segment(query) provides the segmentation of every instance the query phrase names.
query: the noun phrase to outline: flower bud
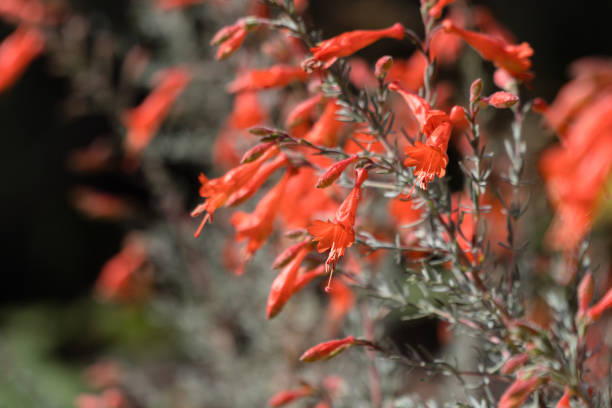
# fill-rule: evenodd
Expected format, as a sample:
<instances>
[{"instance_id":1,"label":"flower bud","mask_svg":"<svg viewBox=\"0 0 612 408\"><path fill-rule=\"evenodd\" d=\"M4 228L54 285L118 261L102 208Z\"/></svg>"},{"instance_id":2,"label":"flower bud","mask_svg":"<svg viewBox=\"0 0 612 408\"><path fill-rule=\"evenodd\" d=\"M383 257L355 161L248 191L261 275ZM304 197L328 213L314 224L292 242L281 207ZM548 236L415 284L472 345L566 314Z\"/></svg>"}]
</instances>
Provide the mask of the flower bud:
<instances>
[{"instance_id":1,"label":"flower bud","mask_svg":"<svg viewBox=\"0 0 612 408\"><path fill-rule=\"evenodd\" d=\"M521 367L526 363L529 358L528 354L524 353L520 354L510 357L502 367L500 371L503 374L510 374L514 373L517 369Z\"/></svg>"},{"instance_id":2,"label":"flower bud","mask_svg":"<svg viewBox=\"0 0 612 408\"><path fill-rule=\"evenodd\" d=\"M306 385L298 389L290 390L284 390L279 392L271 398L268 402L268 406L274 408L283 406L288 404L298 399L311 395L313 391L311 387Z\"/></svg>"},{"instance_id":3,"label":"flower bud","mask_svg":"<svg viewBox=\"0 0 612 408\"><path fill-rule=\"evenodd\" d=\"M454 128L464 129L470 126L467 120L465 110L462 106L456 105L452 107L449 116Z\"/></svg>"},{"instance_id":4,"label":"flower bud","mask_svg":"<svg viewBox=\"0 0 612 408\"><path fill-rule=\"evenodd\" d=\"M328 187L333 184L334 181L338 179L347 166L354 162L358 159L358 155L353 155L348 158L338 162L329 167L327 171L322 175L319 178L315 187L318 188L324 188Z\"/></svg>"},{"instance_id":5,"label":"flower bud","mask_svg":"<svg viewBox=\"0 0 612 408\"><path fill-rule=\"evenodd\" d=\"M246 163L252 162L258 158L266 151L276 143L274 142L269 142L265 143L261 143L248 150L242 157L240 162L241 164Z\"/></svg>"},{"instance_id":6,"label":"flower bud","mask_svg":"<svg viewBox=\"0 0 612 408\"><path fill-rule=\"evenodd\" d=\"M503 91L499 91L494 93L487 98L484 98L489 105L499 109L509 108L516 104L519 100L518 96L508 92Z\"/></svg>"},{"instance_id":7,"label":"flower bud","mask_svg":"<svg viewBox=\"0 0 612 408\"><path fill-rule=\"evenodd\" d=\"M291 260L295 258L295 257L304 246L310 243L309 239L304 241L300 242L289 247L279 254L274 261L272 266L274 270L275 269L281 268L287 265Z\"/></svg>"},{"instance_id":8,"label":"flower bud","mask_svg":"<svg viewBox=\"0 0 612 408\"><path fill-rule=\"evenodd\" d=\"M305 362L312 362L322 360L326 360L331 358L342 352L355 344L356 340L353 336L349 336L344 339L334 340L318 344L304 352L300 358L300 361Z\"/></svg>"},{"instance_id":9,"label":"flower bud","mask_svg":"<svg viewBox=\"0 0 612 408\"><path fill-rule=\"evenodd\" d=\"M471 84L470 91L470 101L472 104L474 103L480 98L483 86L482 81L479 77Z\"/></svg>"},{"instance_id":10,"label":"flower bud","mask_svg":"<svg viewBox=\"0 0 612 408\"><path fill-rule=\"evenodd\" d=\"M598 320L601 316L603 312L612 307L612 289L610 289L599 302L598 302L593 306L586 310L586 314L588 318L591 322Z\"/></svg>"},{"instance_id":11,"label":"flower bud","mask_svg":"<svg viewBox=\"0 0 612 408\"><path fill-rule=\"evenodd\" d=\"M579 283L577 297L578 295L578 318L584 315L592 299L594 291L594 283L592 275L589 271L582 279Z\"/></svg>"},{"instance_id":12,"label":"flower bud","mask_svg":"<svg viewBox=\"0 0 612 408\"><path fill-rule=\"evenodd\" d=\"M378 59L375 65L375 76L381 80L385 78L391 68L393 64L393 58L387 55Z\"/></svg>"}]
</instances>

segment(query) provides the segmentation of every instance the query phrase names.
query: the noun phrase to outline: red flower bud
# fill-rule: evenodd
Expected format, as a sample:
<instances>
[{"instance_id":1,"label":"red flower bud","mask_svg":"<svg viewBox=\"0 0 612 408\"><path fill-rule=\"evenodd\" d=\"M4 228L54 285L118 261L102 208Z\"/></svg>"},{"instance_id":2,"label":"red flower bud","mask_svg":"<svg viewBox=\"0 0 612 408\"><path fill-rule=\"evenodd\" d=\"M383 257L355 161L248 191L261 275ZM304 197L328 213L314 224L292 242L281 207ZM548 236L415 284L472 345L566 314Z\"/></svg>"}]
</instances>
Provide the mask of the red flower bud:
<instances>
[{"instance_id":1,"label":"red flower bud","mask_svg":"<svg viewBox=\"0 0 612 408\"><path fill-rule=\"evenodd\" d=\"M528 379L517 379L504 393L499 401L498 408L518 408L522 406L532 392L536 390L538 386L542 384L546 379L535 376Z\"/></svg>"},{"instance_id":2,"label":"red flower bud","mask_svg":"<svg viewBox=\"0 0 612 408\"><path fill-rule=\"evenodd\" d=\"M453 126L459 129L464 129L469 127L469 122L467 121L465 109L462 106L456 105L452 107L449 116Z\"/></svg>"},{"instance_id":3,"label":"red flower bud","mask_svg":"<svg viewBox=\"0 0 612 408\"><path fill-rule=\"evenodd\" d=\"M375 65L375 76L380 79L384 79L391 68L393 64L393 58L390 56L386 55L380 58L379 58Z\"/></svg>"},{"instance_id":4,"label":"red flower bud","mask_svg":"<svg viewBox=\"0 0 612 408\"><path fill-rule=\"evenodd\" d=\"M578 289L578 318L584 315L592 299L594 291L594 283L593 278L591 273L589 271L582 279L579 284Z\"/></svg>"},{"instance_id":5,"label":"red flower bud","mask_svg":"<svg viewBox=\"0 0 612 408\"><path fill-rule=\"evenodd\" d=\"M270 399L267 406L274 408L283 406L292 402L298 399L311 395L313 391L311 387L307 386L300 387L302 388L291 390L284 390L279 392Z\"/></svg>"},{"instance_id":6,"label":"red flower bud","mask_svg":"<svg viewBox=\"0 0 612 408\"><path fill-rule=\"evenodd\" d=\"M586 312L587 317L592 321L598 320L603 312L612 307L612 289L610 289L599 302L598 302L593 306L589 308Z\"/></svg>"},{"instance_id":7,"label":"red flower bud","mask_svg":"<svg viewBox=\"0 0 612 408\"><path fill-rule=\"evenodd\" d=\"M269 142L265 143L261 143L248 150L242 157L240 162L241 164L246 163L252 162L258 158L271 147L276 143L274 142Z\"/></svg>"},{"instance_id":8,"label":"red flower bud","mask_svg":"<svg viewBox=\"0 0 612 408\"><path fill-rule=\"evenodd\" d=\"M513 356L507 360L500 370L502 374L510 374L514 373L517 369L521 367L526 363L529 358L528 354L523 353Z\"/></svg>"},{"instance_id":9,"label":"red flower bud","mask_svg":"<svg viewBox=\"0 0 612 408\"><path fill-rule=\"evenodd\" d=\"M486 98L486 101L489 105L499 109L509 108L517 103L519 100L518 96L508 92L502 91L498 91Z\"/></svg>"},{"instance_id":10,"label":"red flower bud","mask_svg":"<svg viewBox=\"0 0 612 408\"><path fill-rule=\"evenodd\" d=\"M281 268L287 265L290 261L294 259L295 257L304 246L310 243L310 240L305 240L289 247L279 254L274 261L272 266L274 270L275 269Z\"/></svg>"},{"instance_id":11,"label":"red flower bud","mask_svg":"<svg viewBox=\"0 0 612 408\"><path fill-rule=\"evenodd\" d=\"M300 358L300 361L305 362L311 362L330 359L345 350L354 345L356 341L352 335L344 339L334 340L318 344L304 352Z\"/></svg>"},{"instance_id":12,"label":"red flower bud","mask_svg":"<svg viewBox=\"0 0 612 408\"><path fill-rule=\"evenodd\" d=\"M318 188L324 188L328 187L333 184L333 182L339 178L342 173L350 164L354 162L358 159L358 155L353 155L348 158L341 161L337 162L328 168L328 169L324 174L320 176L315 187Z\"/></svg>"}]
</instances>

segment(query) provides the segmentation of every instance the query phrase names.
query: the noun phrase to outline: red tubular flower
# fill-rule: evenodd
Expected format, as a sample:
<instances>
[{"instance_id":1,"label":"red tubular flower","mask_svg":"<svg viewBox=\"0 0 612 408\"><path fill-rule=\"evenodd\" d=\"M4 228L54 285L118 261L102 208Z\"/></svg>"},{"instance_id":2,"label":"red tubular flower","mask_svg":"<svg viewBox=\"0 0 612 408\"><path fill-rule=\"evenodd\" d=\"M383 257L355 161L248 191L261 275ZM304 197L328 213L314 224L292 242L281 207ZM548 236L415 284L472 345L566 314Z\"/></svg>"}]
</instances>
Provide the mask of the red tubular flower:
<instances>
[{"instance_id":1,"label":"red tubular flower","mask_svg":"<svg viewBox=\"0 0 612 408\"><path fill-rule=\"evenodd\" d=\"M301 398L311 395L313 391L311 387L307 386L300 387L302 388L291 390L284 390L279 392L270 399L267 406L274 408L283 406L288 404Z\"/></svg>"},{"instance_id":2,"label":"red tubular flower","mask_svg":"<svg viewBox=\"0 0 612 408\"><path fill-rule=\"evenodd\" d=\"M236 241L240 242L246 238L249 240L242 256L242 261L239 267L236 271L238 275L242 274L245 263L249 261L257 250L263 245L272 232L275 220L280 204L281 199L285 191L288 178L291 176L291 172L287 172L275 187L266 194L257 205L253 213L249 214L242 212L237 212L232 215L231 222L236 229Z\"/></svg>"},{"instance_id":3,"label":"red tubular flower","mask_svg":"<svg viewBox=\"0 0 612 408\"><path fill-rule=\"evenodd\" d=\"M579 282L577 297L578 295L578 308L577 317L581 317L585 314L590 303L592 299L594 291L594 283L592 275L589 271L582 279L580 283Z\"/></svg>"},{"instance_id":4,"label":"red tubular flower","mask_svg":"<svg viewBox=\"0 0 612 408\"><path fill-rule=\"evenodd\" d=\"M405 150L406 158L404 165L408 167L414 167L415 184L426 190L428 182L432 182L435 176L441 177L445 175L448 158L446 152L452 129L451 120L443 111L433 110L427 101L420 97L407 91L397 83L390 83L389 89L398 93L402 96L420 125L422 132L428 137L426 143L416 141L414 146L408 146Z\"/></svg>"},{"instance_id":5,"label":"red tubular flower","mask_svg":"<svg viewBox=\"0 0 612 408\"><path fill-rule=\"evenodd\" d=\"M228 91L232 93L247 91L257 91L277 87L283 87L295 81L303 81L307 79L308 75L301 67L296 67L288 65L276 65L269 68L260 70L251 70L239 76L227 86Z\"/></svg>"},{"instance_id":6,"label":"red tubular flower","mask_svg":"<svg viewBox=\"0 0 612 408\"><path fill-rule=\"evenodd\" d=\"M285 304L293 294L294 289L300 265L303 260L310 250L309 246L304 246L298 253L289 264L287 264L274 280L272 283L267 303L267 319L270 319L276 316L282 309Z\"/></svg>"},{"instance_id":7,"label":"red tubular flower","mask_svg":"<svg viewBox=\"0 0 612 408\"><path fill-rule=\"evenodd\" d=\"M124 123L127 129L126 146L130 153L138 153L144 149L149 143L157 131L165 117L166 117L172 105L189 81L189 74L184 68L174 68L162 72L159 76L159 84L138 107L132 109L125 114L124 119Z\"/></svg>"},{"instance_id":8,"label":"red tubular flower","mask_svg":"<svg viewBox=\"0 0 612 408\"><path fill-rule=\"evenodd\" d=\"M571 397L573 393L572 392L570 388L566 386L564 392L563 396L561 398L557 403L556 408L571 408Z\"/></svg>"},{"instance_id":9,"label":"red tubular flower","mask_svg":"<svg viewBox=\"0 0 612 408\"><path fill-rule=\"evenodd\" d=\"M228 121L230 126L235 129L247 129L260 124L266 118L266 113L263 111L256 92L242 92L237 94L234 100L233 109Z\"/></svg>"},{"instance_id":10,"label":"red tubular flower","mask_svg":"<svg viewBox=\"0 0 612 408\"><path fill-rule=\"evenodd\" d=\"M105 300L115 299L124 300L129 300L137 298L145 292L146 288L146 280L137 278L136 274L146 261L147 257L145 245L140 239L133 237L127 240L122 250L105 263L96 282L94 290L97 296Z\"/></svg>"},{"instance_id":11,"label":"red tubular flower","mask_svg":"<svg viewBox=\"0 0 612 408\"><path fill-rule=\"evenodd\" d=\"M355 220L358 204L361 194L361 186L365 181L368 175L366 170L362 168L356 171L356 179L355 184L351 192L337 210L335 219L326 221L316 220L308 227L308 231L313 237L314 241L318 241L317 252L330 251L326 263L326 268L330 273L329 281L325 291L331 291L331 282L333 271L340 257L343 256L346 248L352 246L355 240L354 227Z\"/></svg>"},{"instance_id":12,"label":"red tubular flower","mask_svg":"<svg viewBox=\"0 0 612 408\"><path fill-rule=\"evenodd\" d=\"M330 359L354 345L356 344L356 340L353 336L349 336L343 339L328 341L317 345L305 351L300 357L300 361L305 362L311 362Z\"/></svg>"},{"instance_id":13,"label":"red tubular flower","mask_svg":"<svg viewBox=\"0 0 612 408\"><path fill-rule=\"evenodd\" d=\"M230 195L225 205L228 206L235 206L244 202L254 195L270 176L276 171L288 163L287 157L284 153L280 153L275 159L265 163L255 170L255 174L251 176L250 180L236 191Z\"/></svg>"},{"instance_id":14,"label":"red tubular flower","mask_svg":"<svg viewBox=\"0 0 612 408\"><path fill-rule=\"evenodd\" d=\"M441 178L445 175L448 162L448 157L445 151L441 150L440 147L431 145L416 141L414 146L409 146L405 148L405 153L407 157L403 164L408 167L415 167L414 174L416 178L415 184L421 188L426 190L428 182L432 182L435 177Z\"/></svg>"},{"instance_id":15,"label":"red tubular flower","mask_svg":"<svg viewBox=\"0 0 612 408\"><path fill-rule=\"evenodd\" d=\"M291 110L286 119L285 124L287 128L291 128L301 124L308 121L313 110L322 100L323 95L319 93L300 103Z\"/></svg>"},{"instance_id":16,"label":"red tubular flower","mask_svg":"<svg viewBox=\"0 0 612 408\"><path fill-rule=\"evenodd\" d=\"M241 46L249 31L251 31L258 26L258 21L253 18L241 18L236 23L224 27L217 32L213 37L210 44L214 46L219 46L215 58L218 60L225 59L235 52Z\"/></svg>"},{"instance_id":17,"label":"red tubular flower","mask_svg":"<svg viewBox=\"0 0 612 408\"><path fill-rule=\"evenodd\" d=\"M604 312L608 309L612 308L612 289L609 289L602 299L594 305L586 310L586 315L589 320L593 322L599 319Z\"/></svg>"},{"instance_id":18,"label":"red tubular flower","mask_svg":"<svg viewBox=\"0 0 612 408\"><path fill-rule=\"evenodd\" d=\"M200 225L194 235L198 237L207 221L212 218L215 210L227 204L228 199L250 181L256 171L269 159L279 153L278 147L274 146L269 149L258 159L252 162L239 165L226 173L224 176L214 179L208 179L204 174L200 174L199 179L201 186L199 192L200 196L207 199L205 202L199 205L191 212L191 216L195 217L200 215L206 213Z\"/></svg>"},{"instance_id":19,"label":"red tubular flower","mask_svg":"<svg viewBox=\"0 0 612 408\"><path fill-rule=\"evenodd\" d=\"M544 379L536 376L526 379L517 379L504 393L499 401L498 408L518 408L522 406L532 392L533 393L544 381Z\"/></svg>"},{"instance_id":20,"label":"red tubular flower","mask_svg":"<svg viewBox=\"0 0 612 408\"><path fill-rule=\"evenodd\" d=\"M529 81L533 78L533 73L529 72L531 66L531 62L529 58L533 55L533 50L528 43L524 42L518 45L508 43L498 37L462 29L458 27L451 21L447 19L442 22L445 31L456 34L462 38L482 56L483 58L492 62L498 67L504 69L514 77L520 80Z\"/></svg>"},{"instance_id":21,"label":"red tubular flower","mask_svg":"<svg viewBox=\"0 0 612 408\"><path fill-rule=\"evenodd\" d=\"M301 273L297 276L292 293L293 294L298 292L314 279L321 276L325 276L326 272L324 265L320 265L315 268Z\"/></svg>"},{"instance_id":22,"label":"red tubular flower","mask_svg":"<svg viewBox=\"0 0 612 408\"><path fill-rule=\"evenodd\" d=\"M42 52L44 44L44 36L40 31L34 28L19 27L10 35L0 43L0 93L7 89L16 82L23 73L32 60Z\"/></svg>"},{"instance_id":23,"label":"red tubular flower","mask_svg":"<svg viewBox=\"0 0 612 408\"><path fill-rule=\"evenodd\" d=\"M393 64L390 69L387 76L387 80L391 82L396 82L406 89L416 92L423 85L425 69L427 65L427 59L419 52L414 52L410 58L406 59L394 59Z\"/></svg>"},{"instance_id":24,"label":"red tubular flower","mask_svg":"<svg viewBox=\"0 0 612 408\"><path fill-rule=\"evenodd\" d=\"M408 91L401 85L397 82L393 82L389 84L389 90L396 92L401 96L409 107L412 113L421 127L425 125L428 111L431 111L431 107L427 101L417 95L412 93Z\"/></svg>"},{"instance_id":25,"label":"red tubular flower","mask_svg":"<svg viewBox=\"0 0 612 408\"><path fill-rule=\"evenodd\" d=\"M525 364L529 359L529 355L525 353L521 354L515 355L508 359L502 367L500 371L503 374L511 374L515 372Z\"/></svg>"},{"instance_id":26,"label":"red tubular flower","mask_svg":"<svg viewBox=\"0 0 612 408\"><path fill-rule=\"evenodd\" d=\"M339 108L334 100L330 100L327 104L323 113L311 129L304 137L307 140L312 143L329 147L337 145L338 134L344 123L336 119L336 112Z\"/></svg>"},{"instance_id":27,"label":"red tubular flower","mask_svg":"<svg viewBox=\"0 0 612 408\"><path fill-rule=\"evenodd\" d=\"M295 258L295 257L303 247L310 244L311 240L305 240L287 248L276 257L272 265L273 269L281 268L287 265L291 260Z\"/></svg>"},{"instance_id":28,"label":"red tubular flower","mask_svg":"<svg viewBox=\"0 0 612 408\"><path fill-rule=\"evenodd\" d=\"M325 173L320 176L315 187L318 188L324 188L328 187L333 184L335 180L337 180L348 166L356 161L359 157L357 155L353 155L348 158L335 163L325 171Z\"/></svg>"},{"instance_id":29,"label":"red tubular flower","mask_svg":"<svg viewBox=\"0 0 612 408\"><path fill-rule=\"evenodd\" d=\"M313 54L313 58L318 61L323 62L325 68L329 68L338 58L349 56L375 42L383 38L392 38L400 40L404 38L404 28L399 22L388 28L377 30L357 30L344 33L321 42L310 50Z\"/></svg>"}]
</instances>

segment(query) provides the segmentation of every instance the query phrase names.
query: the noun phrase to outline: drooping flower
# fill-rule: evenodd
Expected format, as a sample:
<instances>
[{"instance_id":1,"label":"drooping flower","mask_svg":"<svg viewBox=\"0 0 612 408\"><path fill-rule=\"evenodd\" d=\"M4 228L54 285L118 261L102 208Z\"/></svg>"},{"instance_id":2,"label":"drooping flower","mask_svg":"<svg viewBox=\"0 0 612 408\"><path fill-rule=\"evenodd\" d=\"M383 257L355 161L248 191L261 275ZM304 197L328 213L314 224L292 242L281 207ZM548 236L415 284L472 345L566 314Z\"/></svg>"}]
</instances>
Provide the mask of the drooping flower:
<instances>
[{"instance_id":1,"label":"drooping flower","mask_svg":"<svg viewBox=\"0 0 612 408\"><path fill-rule=\"evenodd\" d=\"M158 76L158 85L146 98L139 106L128 111L124 117L124 123L127 129L127 134L125 142L128 152L136 154L142 151L149 143L154 136L158 129L170 110L173 104L188 83L190 76L186 69L182 68L174 68L163 71Z\"/></svg>"},{"instance_id":2,"label":"drooping flower","mask_svg":"<svg viewBox=\"0 0 612 408\"><path fill-rule=\"evenodd\" d=\"M309 246L304 246L299 251L295 257L289 262L277 276L272 283L268 297L266 314L268 319L275 317L281 310L289 299L292 296L298 274L300 264L310 251Z\"/></svg>"},{"instance_id":3,"label":"drooping flower","mask_svg":"<svg viewBox=\"0 0 612 408\"><path fill-rule=\"evenodd\" d=\"M300 357L300 361L305 362L311 362L330 359L354 345L356 344L356 340L353 336L349 336L343 339L333 340L321 343L305 351Z\"/></svg>"},{"instance_id":4,"label":"drooping flower","mask_svg":"<svg viewBox=\"0 0 612 408\"><path fill-rule=\"evenodd\" d=\"M283 87L295 81L303 81L308 78L308 74L300 67L279 64L266 69L248 71L240 75L227 86L228 91L232 93L248 91L258 91L278 87Z\"/></svg>"},{"instance_id":5,"label":"drooping flower","mask_svg":"<svg viewBox=\"0 0 612 408\"><path fill-rule=\"evenodd\" d=\"M416 95L407 91L397 83L390 83L389 89L400 94L408 105L413 115L419 124L422 132L427 136L426 143L416 141L414 145L405 147L406 158L403 164L408 167L414 167L415 184L426 190L428 183L432 181L436 176L440 178L446 174L446 167L448 163L448 157L446 153L452 130L451 120L444 112L432 109L428 102Z\"/></svg>"},{"instance_id":6,"label":"drooping flower","mask_svg":"<svg viewBox=\"0 0 612 408\"><path fill-rule=\"evenodd\" d=\"M22 26L17 29L0 43L0 93L7 89L16 82L26 69L33 59L39 55L43 49L45 40L43 35L38 29Z\"/></svg>"},{"instance_id":7,"label":"drooping flower","mask_svg":"<svg viewBox=\"0 0 612 408\"><path fill-rule=\"evenodd\" d=\"M231 222L236 229L236 240L239 242L245 239L249 240L243 252L242 259L242 263L236 271L238 275L242 274L244 268L244 264L250 260L254 254L265 242L273 230L274 223L283 194L284 194L288 178L291 176L291 172L287 172L274 188L265 195L257 205L253 213L235 212L231 218Z\"/></svg>"},{"instance_id":8,"label":"drooping flower","mask_svg":"<svg viewBox=\"0 0 612 408\"><path fill-rule=\"evenodd\" d=\"M200 215L206 213L200 225L194 235L198 237L202 229L208 220L211 219L216 209L225 206L230 197L250 181L254 174L262 165L265 162L279 153L278 147L274 146L266 151L261 157L254 161L242 164L228 171L224 176L214 179L208 179L204 174L200 174L199 179L201 186L199 192L201 197L206 198L205 202L199 205L191 212L191 216L195 217Z\"/></svg>"},{"instance_id":9,"label":"drooping flower","mask_svg":"<svg viewBox=\"0 0 612 408\"><path fill-rule=\"evenodd\" d=\"M531 62L529 58L533 55L533 50L528 43L524 42L518 45L508 43L498 37L476 32L463 29L455 25L451 20L448 19L443 21L442 25L447 32L456 34L462 38L485 59L493 62L496 66L505 70L517 79L524 81L530 81L533 77L533 73L529 72L531 66Z\"/></svg>"},{"instance_id":10,"label":"drooping flower","mask_svg":"<svg viewBox=\"0 0 612 408\"><path fill-rule=\"evenodd\" d=\"M321 42L315 47L311 48L314 60L324 63L324 67L329 68L339 58L349 56L375 42L383 38L392 38L400 40L404 38L404 28L399 22L385 29L375 30L357 30L344 33Z\"/></svg>"},{"instance_id":11,"label":"drooping flower","mask_svg":"<svg viewBox=\"0 0 612 408\"><path fill-rule=\"evenodd\" d=\"M299 399L306 397L312 394L314 390L309 386L305 385L300 388L291 390L284 390L279 392L272 397L268 402L268 407L274 408L281 407Z\"/></svg>"},{"instance_id":12,"label":"drooping flower","mask_svg":"<svg viewBox=\"0 0 612 408\"><path fill-rule=\"evenodd\" d=\"M403 164L408 167L415 167L414 174L416 179L415 184L421 188L426 189L428 183L434 180L435 176L441 178L445 176L446 172L446 167L448 163L448 155L438 146L432 145L416 141L414 146L406 146L405 153L407 157Z\"/></svg>"},{"instance_id":13,"label":"drooping flower","mask_svg":"<svg viewBox=\"0 0 612 408\"><path fill-rule=\"evenodd\" d=\"M361 187L368 175L367 170L361 168L356 171L356 179L355 184L351 192L337 210L334 220L323 221L321 220L316 220L308 227L308 231L318 243L317 249L319 253L329 250L329 254L326 263L326 267L330 273L329 282L326 288L327 291L331 290L331 280L333 271L338 261L344 255L345 249L353 245L355 238L354 227L357 209L361 193Z\"/></svg>"}]
</instances>

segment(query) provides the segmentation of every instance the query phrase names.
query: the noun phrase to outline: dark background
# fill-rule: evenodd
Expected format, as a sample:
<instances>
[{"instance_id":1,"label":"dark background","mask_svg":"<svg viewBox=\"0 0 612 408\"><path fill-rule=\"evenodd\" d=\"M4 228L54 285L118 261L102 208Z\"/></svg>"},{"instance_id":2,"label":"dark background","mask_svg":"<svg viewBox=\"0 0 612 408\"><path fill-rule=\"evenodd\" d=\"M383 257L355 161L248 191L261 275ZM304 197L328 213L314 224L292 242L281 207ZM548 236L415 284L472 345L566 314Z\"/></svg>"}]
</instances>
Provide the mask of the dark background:
<instances>
[{"instance_id":1,"label":"dark background","mask_svg":"<svg viewBox=\"0 0 612 408\"><path fill-rule=\"evenodd\" d=\"M0 223L3 236L1 265L3 280L0 301L4 304L19 304L43 300L63 302L88 294L102 264L118 250L125 228L115 223L91 220L73 209L68 198L70 189L78 184L87 184L128 195L144 206L151 206L151 200L143 186L143 178L137 173L129 175L113 172L87 177L70 172L66 166L67 155L76 148L85 146L94 138L120 134L122 130L105 114L93 114L67 121L60 112L70 89L70 81L49 73L49 57L41 56L31 65L18 83L0 95L1 154ZM567 67L573 61L584 56L612 54L609 19L612 14L612 1L573 2L517 0L515 1L473 2L487 5L500 22L512 31L520 41L528 41L534 49L533 70L536 74L532 92L550 102L559 88L567 79ZM387 26L398 20L415 29L418 2L397 0L374 1L370 0L311 0L311 13L326 37L349 29ZM127 12L128 1L79 1L75 6L98 26L139 41L147 41L132 32ZM11 26L0 23L0 39L12 31ZM194 186L198 169L190 169L183 174L186 179L193 176Z\"/></svg>"}]
</instances>

